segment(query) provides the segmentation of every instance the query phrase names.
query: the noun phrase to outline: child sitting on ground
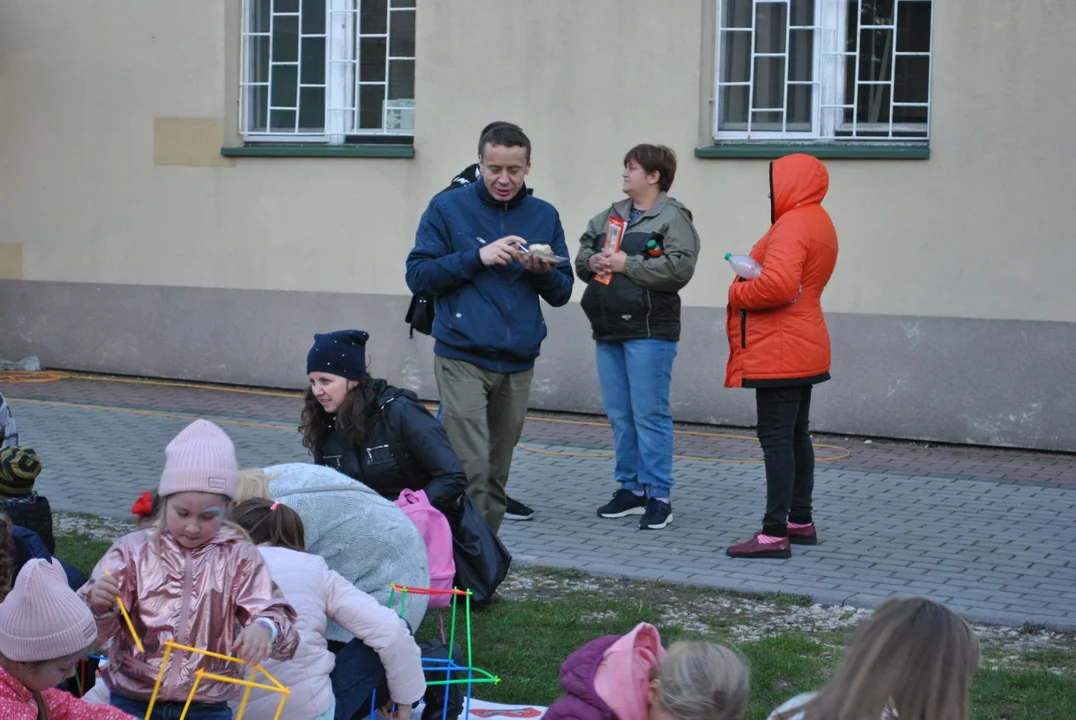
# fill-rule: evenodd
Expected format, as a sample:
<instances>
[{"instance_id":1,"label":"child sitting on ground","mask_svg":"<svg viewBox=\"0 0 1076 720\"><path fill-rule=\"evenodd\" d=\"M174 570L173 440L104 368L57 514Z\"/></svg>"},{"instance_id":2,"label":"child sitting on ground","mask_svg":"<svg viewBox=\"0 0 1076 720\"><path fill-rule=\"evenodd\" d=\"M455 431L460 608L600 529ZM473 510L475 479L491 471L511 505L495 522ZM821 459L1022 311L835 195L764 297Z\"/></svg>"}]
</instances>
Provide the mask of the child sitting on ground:
<instances>
[{"instance_id":1,"label":"child sitting on ground","mask_svg":"<svg viewBox=\"0 0 1076 720\"><path fill-rule=\"evenodd\" d=\"M619 720L742 720L746 713L749 689L749 674L745 665L736 654L723 646L698 642L677 642L665 652L656 627L646 623L641 623L625 636L608 635L589 642L570 656L560 670L561 686L565 693L546 712L544 720L604 720L612 716Z\"/></svg>"},{"instance_id":2,"label":"child sitting on ground","mask_svg":"<svg viewBox=\"0 0 1076 720\"><path fill-rule=\"evenodd\" d=\"M73 676L75 669L92 647L97 633L93 614L68 586L63 569L53 560L32 559L28 562L16 579L14 587L0 606L0 718L14 720L133 720L132 716L118 709L91 705L55 688Z\"/></svg>"},{"instance_id":3,"label":"child sitting on ground","mask_svg":"<svg viewBox=\"0 0 1076 720\"><path fill-rule=\"evenodd\" d=\"M34 488L36 480L42 469L41 460L34 450L28 447L10 446L0 450L0 512L7 514L13 524L33 531L42 541L50 554L55 554L55 545L52 514L47 498L38 494Z\"/></svg>"},{"instance_id":4,"label":"child sitting on ground","mask_svg":"<svg viewBox=\"0 0 1076 720\"><path fill-rule=\"evenodd\" d=\"M329 568L322 557L306 553L302 520L295 511L282 503L255 497L234 507L232 519L250 535L270 568L274 580L298 614L299 646L293 659L284 663L266 662L266 669L292 691L281 718L288 720L331 720L335 717L350 718L370 703L371 694L387 681L377 693L375 702L386 718L408 718L413 704L424 695L426 688L420 652L404 620ZM325 631L330 617L357 638L356 649L361 670L346 679L333 672L336 659L328 649ZM271 717L279 700L266 692L253 694L247 708L252 717Z\"/></svg>"},{"instance_id":5,"label":"child sitting on ground","mask_svg":"<svg viewBox=\"0 0 1076 720\"><path fill-rule=\"evenodd\" d=\"M942 604L923 598L887 600L857 631L855 637L833 679L821 692L800 695L785 703L770 716L770 720L841 720L845 718L892 720L907 718L918 720L966 720L970 718L970 687L980 659L979 642L974 632L966 622Z\"/></svg>"},{"instance_id":6,"label":"child sitting on ground","mask_svg":"<svg viewBox=\"0 0 1076 720\"><path fill-rule=\"evenodd\" d=\"M219 427L201 419L188 426L168 445L158 493L163 498L155 526L123 536L105 555L80 593L94 611L101 646L112 640L102 678L111 692L111 705L145 718L168 641L226 656L236 655L253 666L271 656L281 661L291 658L300 639L293 626L296 614L273 583L267 566L244 532L223 518L238 489L238 466L233 443ZM149 720L179 717L191 691L191 685L199 670L229 678L239 678L245 669L239 664L178 649L172 653ZM230 720L233 714L226 702L239 694L237 685L204 677L198 684L190 709L200 720ZM140 650L121 618L117 602L125 604L144 649Z\"/></svg>"}]
</instances>

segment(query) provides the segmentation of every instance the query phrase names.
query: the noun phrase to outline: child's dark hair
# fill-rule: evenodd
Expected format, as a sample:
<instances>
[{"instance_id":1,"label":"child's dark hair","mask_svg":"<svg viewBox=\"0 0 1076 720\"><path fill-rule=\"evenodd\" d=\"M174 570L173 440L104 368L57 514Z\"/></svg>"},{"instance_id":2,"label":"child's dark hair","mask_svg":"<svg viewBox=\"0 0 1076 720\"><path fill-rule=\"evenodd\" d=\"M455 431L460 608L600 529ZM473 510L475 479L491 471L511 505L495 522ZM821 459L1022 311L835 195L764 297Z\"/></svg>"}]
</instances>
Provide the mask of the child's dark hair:
<instances>
[{"instance_id":1,"label":"child's dark hair","mask_svg":"<svg viewBox=\"0 0 1076 720\"><path fill-rule=\"evenodd\" d=\"M231 520L246 531L254 543L282 547L302 552L306 552L303 522L297 512L282 503L262 498L253 498L236 505L231 512Z\"/></svg>"}]
</instances>

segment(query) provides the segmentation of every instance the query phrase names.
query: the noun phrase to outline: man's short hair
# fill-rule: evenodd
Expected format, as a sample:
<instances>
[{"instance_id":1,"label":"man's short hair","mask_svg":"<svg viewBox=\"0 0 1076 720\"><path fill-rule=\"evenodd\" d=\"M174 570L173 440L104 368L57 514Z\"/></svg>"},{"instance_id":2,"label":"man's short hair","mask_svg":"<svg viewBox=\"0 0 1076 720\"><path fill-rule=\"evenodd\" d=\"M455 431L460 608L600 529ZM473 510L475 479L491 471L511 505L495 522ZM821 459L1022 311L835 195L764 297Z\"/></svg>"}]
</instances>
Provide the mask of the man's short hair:
<instances>
[{"instance_id":1,"label":"man's short hair","mask_svg":"<svg viewBox=\"0 0 1076 720\"><path fill-rule=\"evenodd\" d=\"M639 144L627 152L624 158L625 167L633 159L648 174L657 171L659 175L659 189L663 192L667 192L671 187L675 176L677 164L676 154L672 149L662 145L646 144Z\"/></svg>"},{"instance_id":2,"label":"man's short hair","mask_svg":"<svg viewBox=\"0 0 1076 720\"><path fill-rule=\"evenodd\" d=\"M529 162L531 151L531 142L522 129L513 123L498 121L486 126L482 133L479 143L479 157L483 157L484 149L487 144L508 147L524 147L526 151L526 157Z\"/></svg>"}]
</instances>

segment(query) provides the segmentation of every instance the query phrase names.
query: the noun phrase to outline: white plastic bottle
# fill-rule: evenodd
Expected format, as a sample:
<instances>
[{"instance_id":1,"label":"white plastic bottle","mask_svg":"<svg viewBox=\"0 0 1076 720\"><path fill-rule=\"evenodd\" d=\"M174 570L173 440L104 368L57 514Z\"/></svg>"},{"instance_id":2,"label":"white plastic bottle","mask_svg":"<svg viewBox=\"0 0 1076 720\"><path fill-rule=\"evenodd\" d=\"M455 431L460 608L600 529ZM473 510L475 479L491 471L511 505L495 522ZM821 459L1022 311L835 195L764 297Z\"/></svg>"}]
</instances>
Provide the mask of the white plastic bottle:
<instances>
[{"instance_id":1,"label":"white plastic bottle","mask_svg":"<svg viewBox=\"0 0 1076 720\"><path fill-rule=\"evenodd\" d=\"M749 280L758 277L761 273L763 268L758 262L749 256L743 255L734 255L730 253L726 253L725 258L737 274L741 277Z\"/></svg>"}]
</instances>

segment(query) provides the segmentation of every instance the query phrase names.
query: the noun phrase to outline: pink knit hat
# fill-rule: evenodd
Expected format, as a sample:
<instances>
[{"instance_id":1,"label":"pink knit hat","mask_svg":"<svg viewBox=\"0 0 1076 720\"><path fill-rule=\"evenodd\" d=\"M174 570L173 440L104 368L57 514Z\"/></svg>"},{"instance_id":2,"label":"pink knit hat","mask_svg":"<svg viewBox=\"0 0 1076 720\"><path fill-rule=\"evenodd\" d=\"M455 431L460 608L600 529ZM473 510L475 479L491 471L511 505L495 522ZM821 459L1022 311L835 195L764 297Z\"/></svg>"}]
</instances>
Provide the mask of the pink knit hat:
<instances>
[{"instance_id":1,"label":"pink knit hat","mask_svg":"<svg viewBox=\"0 0 1076 720\"><path fill-rule=\"evenodd\" d=\"M239 493L239 470L234 445L226 433L213 423L199 419L188 426L171 441L165 451L165 465L157 493L162 497L182 492L201 492L222 494L234 501Z\"/></svg>"},{"instance_id":2,"label":"pink knit hat","mask_svg":"<svg viewBox=\"0 0 1076 720\"><path fill-rule=\"evenodd\" d=\"M19 573L11 591L0 605L0 654L10 660L18 662L38 662L63 658L87 650L95 641L97 634L96 625L90 608L69 588L65 572L57 560L30 559Z\"/></svg>"}]
</instances>

